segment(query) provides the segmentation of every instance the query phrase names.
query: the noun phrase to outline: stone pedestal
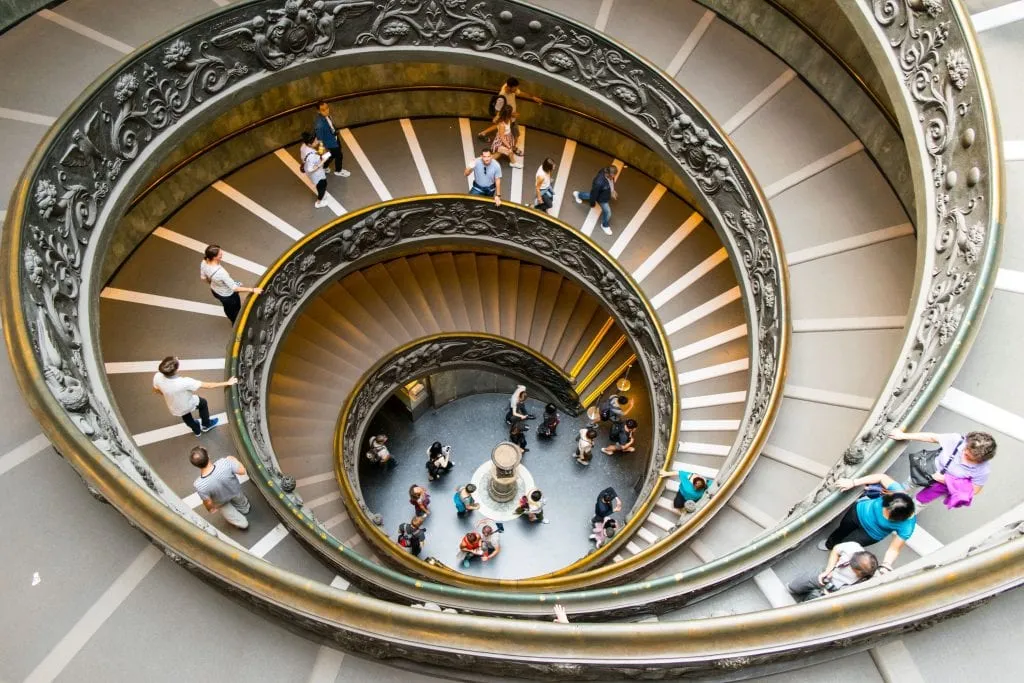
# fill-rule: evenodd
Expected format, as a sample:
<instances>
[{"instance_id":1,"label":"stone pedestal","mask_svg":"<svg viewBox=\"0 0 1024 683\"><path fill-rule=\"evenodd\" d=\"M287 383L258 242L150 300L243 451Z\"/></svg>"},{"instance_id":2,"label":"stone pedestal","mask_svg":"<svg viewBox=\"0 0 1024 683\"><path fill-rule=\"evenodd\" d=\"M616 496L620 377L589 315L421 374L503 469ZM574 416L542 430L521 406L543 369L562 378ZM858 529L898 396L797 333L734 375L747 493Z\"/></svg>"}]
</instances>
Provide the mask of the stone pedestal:
<instances>
[{"instance_id":1,"label":"stone pedestal","mask_svg":"<svg viewBox=\"0 0 1024 683\"><path fill-rule=\"evenodd\" d=\"M516 496L518 491L517 481L517 470L522 458L522 454L517 446L509 442L501 442L493 449L491 457L491 470L487 490L490 497L494 502L503 503L513 500Z\"/></svg>"}]
</instances>

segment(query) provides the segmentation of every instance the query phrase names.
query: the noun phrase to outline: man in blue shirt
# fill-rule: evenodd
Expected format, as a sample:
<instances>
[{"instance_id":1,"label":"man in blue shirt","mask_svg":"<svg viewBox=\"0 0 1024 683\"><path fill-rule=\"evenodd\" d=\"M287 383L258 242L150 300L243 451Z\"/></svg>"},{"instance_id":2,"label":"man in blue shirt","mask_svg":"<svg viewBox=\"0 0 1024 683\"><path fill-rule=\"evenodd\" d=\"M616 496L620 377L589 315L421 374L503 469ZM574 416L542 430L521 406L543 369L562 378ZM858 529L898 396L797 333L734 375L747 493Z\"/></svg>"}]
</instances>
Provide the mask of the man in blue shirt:
<instances>
[{"instance_id":1,"label":"man in blue shirt","mask_svg":"<svg viewBox=\"0 0 1024 683\"><path fill-rule=\"evenodd\" d=\"M342 168L343 158L338 132L330 116L330 109L328 103L324 101L319 101L317 106L319 111L314 124L314 131L317 139L321 141L334 160L335 168L334 175L342 177L350 177L350 172Z\"/></svg>"},{"instance_id":2,"label":"man in blue shirt","mask_svg":"<svg viewBox=\"0 0 1024 683\"><path fill-rule=\"evenodd\" d=\"M496 206L501 206L500 187L502 173L500 164L492 159L490 148L481 150L481 156L470 166L465 169L464 175L469 178L472 174L472 184L469 194L479 196L494 197Z\"/></svg>"},{"instance_id":3,"label":"man in blue shirt","mask_svg":"<svg viewBox=\"0 0 1024 683\"><path fill-rule=\"evenodd\" d=\"M588 202L591 207L599 204L601 211L601 219L602 231L608 235L613 234L610 225L611 212L610 201L619 198L615 189L615 185L620 170L613 165L600 170L594 178L590 192L573 191L573 196L576 203Z\"/></svg>"}]
</instances>

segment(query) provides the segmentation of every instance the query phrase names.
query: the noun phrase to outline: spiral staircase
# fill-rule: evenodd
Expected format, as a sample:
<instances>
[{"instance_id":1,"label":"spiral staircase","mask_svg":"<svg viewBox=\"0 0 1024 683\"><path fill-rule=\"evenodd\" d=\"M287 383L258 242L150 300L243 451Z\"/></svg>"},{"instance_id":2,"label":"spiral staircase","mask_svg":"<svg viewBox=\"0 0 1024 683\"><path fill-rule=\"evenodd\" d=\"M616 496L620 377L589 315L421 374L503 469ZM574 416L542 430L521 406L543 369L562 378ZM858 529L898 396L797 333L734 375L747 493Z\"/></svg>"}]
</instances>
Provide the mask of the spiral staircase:
<instances>
[{"instance_id":1,"label":"spiral staircase","mask_svg":"<svg viewBox=\"0 0 1024 683\"><path fill-rule=\"evenodd\" d=\"M172 547L142 524L167 556L130 528L112 507L98 504L49 445L6 360L0 469L5 516L1 680L177 679L216 672L233 680L476 680L525 675L524 669L474 669L369 643L349 648L324 628L315 603L371 593L406 634L435 631L453 651L466 648L440 621L422 622L403 605L429 600L487 617L436 615L495 639L506 635L493 615L550 618L550 602L525 591L495 598L466 588L429 588L392 570L356 524L336 482L334 440L340 409L360 378L393 349L434 333L482 333L502 336L534 349L577 379L580 399L593 402L635 357L626 332L572 276L518 259L457 248L397 256L347 274L306 302L280 343L267 384L266 421L280 471L296 479L295 494L348 553L332 561L296 529L250 466L251 528L240 532L204 510L192 491L193 469L182 456L196 441L150 393L150 377L159 358L175 353L189 376L217 382L237 355L239 341L197 275L198 252L209 242L222 245L231 274L249 284L275 271L275 262L331 220L391 199L465 192L463 168L479 123L464 116L386 114L346 128L343 142L350 179L331 178L328 208L315 210L292 141L208 181L179 199L111 274L103 273L92 328L117 414L150 468L186 508L208 522L242 575L260 559L289 574L281 583L309 589L308 603L269 608L232 583L195 566L196 546ZM769 202L788 266L791 331L785 380L768 440L701 525L686 532L670 503L675 479L658 479L649 505L579 600L564 593L571 619L626 642L644 629L684 621L710 641L769 631L794 608L784 583L823 562L817 529L843 506L803 524L801 515L830 494L823 486L891 388L891 373L908 351L905 336L921 294L919 270L932 245L919 243L911 198L934 178L914 163L899 184L883 172L876 138L859 137L814 86L821 75L798 73L750 35L771 45L771 36L742 30L745 11L677 0L549 0L540 4L612 36L675 78L730 138ZM730 470L751 396L750 321L736 267L711 215L635 147L623 146L621 121L594 112L584 139L535 127L525 114L525 172L506 168L503 198L510 204L530 202L532 170L547 156L559 163L555 218L590 238L635 284L661 323L678 383L679 412L670 467L713 475ZM896 567L909 573L851 596L842 616L869 614L871 593L905 597L928 580L913 568L941 564L946 555L1018 519L1022 412L1009 368L1017 367L1015 297L1024 291L1016 234L1008 229L987 317L965 321L968 356L951 387L919 402L935 410L915 424L929 431L991 430L999 442L996 475L971 509L952 512L931 505ZM46 131L91 83L126 54L228 2L68 0L33 14L0 35L0 51L12 66L0 91L0 127L8 152L0 179L11 190ZM707 678L946 680L969 674L1009 681L1011 670L995 665L1010 652L1020 594L1010 591L968 615L922 630L904 630L895 606L880 630L820 626L801 643L826 639L834 648L807 647L786 658L729 656ZM967 0L1000 112L1006 165L990 192L1008 197L1007 226L1015 216L1016 162L1024 157L1016 111L1021 91L1011 65L1020 52L1024 4ZM571 201L570 190L587 187L596 168L622 165L611 237L596 230L596 213ZM635 668L588 670L581 650L553 665L538 655L533 675L603 678L637 674ZM201 437L211 452L236 453L240 443L234 430L222 427ZM732 558L788 535L769 560L722 568ZM333 616L380 622L368 601L337 602ZM211 413L237 417L233 396L209 391ZM669 678L688 672L671 656L649 669ZM955 646L966 638L985 643L968 665ZM897 478L906 478L904 460L878 456ZM938 3L900 2L925 16ZM940 224L936 244L962 239ZM604 575L629 586L598 588ZM905 139L914 121L895 117ZM5 337L16 336L5 310ZM174 562L210 579L200 582ZM814 49L829 53L827 35Z\"/></svg>"}]
</instances>

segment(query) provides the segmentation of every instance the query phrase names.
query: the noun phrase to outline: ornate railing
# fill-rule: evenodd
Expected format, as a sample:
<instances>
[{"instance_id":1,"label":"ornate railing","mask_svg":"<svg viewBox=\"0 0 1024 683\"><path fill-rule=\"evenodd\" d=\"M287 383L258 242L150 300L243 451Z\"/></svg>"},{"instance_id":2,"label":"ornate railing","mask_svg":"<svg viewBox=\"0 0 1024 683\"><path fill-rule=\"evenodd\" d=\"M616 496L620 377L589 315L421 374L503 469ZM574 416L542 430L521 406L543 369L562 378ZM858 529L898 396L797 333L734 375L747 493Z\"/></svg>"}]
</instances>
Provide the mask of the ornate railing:
<instances>
[{"instance_id":1,"label":"ornate railing","mask_svg":"<svg viewBox=\"0 0 1024 683\"><path fill-rule=\"evenodd\" d=\"M786 345L782 325L784 272L755 187L727 143L663 76L616 45L568 20L515 3L445 1L360 3L288 1L233 5L128 59L76 103L41 144L18 187L3 234L6 286L2 288L4 328L19 382L56 446L100 493L182 563L278 615L354 649L462 667L486 665L498 673L569 676L694 674L770 662L929 624L1019 583L1024 542L1019 538L904 580L783 610L694 622L569 627L417 612L311 584L209 538L202 521L183 507L150 470L113 414L92 332L82 327L95 313L94 263L134 188L181 128L196 123L268 75L323 64L358 45L397 55L460 53L501 61L609 106L704 192L705 213L723 232L744 284L757 366L749 444L756 445L771 419ZM991 288L998 253L1002 207L998 142L991 99L965 14L958 3L927 0L862 1L851 16L885 47L902 129L917 158L912 158L924 208L916 220L922 246L918 301L899 368L862 437L830 479L850 468L871 469L891 459L886 427L919 423L962 361ZM846 501L822 488L790 523L738 552L705 566L671 588L675 593L712 586L756 567L823 523ZM616 591L637 603L651 601L670 582L666 579ZM594 606L598 596L570 593L563 597L582 612Z\"/></svg>"},{"instance_id":2,"label":"ornate railing","mask_svg":"<svg viewBox=\"0 0 1024 683\"><path fill-rule=\"evenodd\" d=\"M269 431L266 403L275 351L304 304L316 297L320 291L353 270L360 269L394 254L415 252L432 247L483 247L516 254L557 271L574 281L597 300L620 325L635 350L652 402L650 457L644 482L619 538L571 566L571 572L598 562L621 546L655 504L659 475L675 448L679 403L671 348L652 309L626 273L583 234L541 213L511 204L495 205L493 200L463 195L437 195L397 200L349 214L306 236L270 267L260 283L265 293L248 303L238 323L236 340L229 363L229 373L240 378L229 394L243 426L240 443L264 476L254 478L285 521L307 528L315 524L315 534L323 540L327 534L294 492L292 480L280 471ZM497 584L489 579L458 576L459 582L471 585ZM349 554L326 553L325 557L347 562ZM358 443L351 445L350 457L358 458ZM352 511L357 522L366 522L356 509ZM369 402L358 403L359 411L369 410ZM426 575L438 574L419 562ZM433 578L452 580L450 572ZM333 538L327 545L337 551ZM342 488L350 485L342 476Z\"/></svg>"}]
</instances>

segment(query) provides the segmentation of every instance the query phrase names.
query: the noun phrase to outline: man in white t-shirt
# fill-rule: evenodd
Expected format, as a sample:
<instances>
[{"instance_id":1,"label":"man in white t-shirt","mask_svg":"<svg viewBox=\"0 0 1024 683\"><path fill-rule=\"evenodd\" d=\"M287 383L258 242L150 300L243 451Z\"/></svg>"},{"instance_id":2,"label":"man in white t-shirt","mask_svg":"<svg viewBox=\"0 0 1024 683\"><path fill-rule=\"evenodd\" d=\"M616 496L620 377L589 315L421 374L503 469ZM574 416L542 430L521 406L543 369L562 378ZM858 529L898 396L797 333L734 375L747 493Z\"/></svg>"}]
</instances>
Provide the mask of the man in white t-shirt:
<instances>
[{"instance_id":1,"label":"man in white t-shirt","mask_svg":"<svg viewBox=\"0 0 1024 683\"><path fill-rule=\"evenodd\" d=\"M154 392L163 395L168 408L172 415L180 417L196 436L212 429L219 423L219 418L211 418L207 401L196 393L201 389L214 389L237 384L237 378L233 377L223 382L204 382L191 378L178 376L179 360L174 357L168 357L162 360L153 379ZM193 412L198 409L200 417L198 422L194 416Z\"/></svg>"},{"instance_id":2,"label":"man in white t-shirt","mask_svg":"<svg viewBox=\"0 0 1024 683\"><path fill-rule=\"evenodd\" d=\"M936 481L943 482L946 475L963 479L970 479L974 489L974 496L978 495L989 479L992 459L996 452L996 443L992 435L984 432L971 432L962 435L957 433L907 433L895 428L889 435L894 440L910 440L939 444L941 452L936 460L937 471L932 475Z\"/></svg>"},{"instance_id":3,"label":"man in white t-shirt","mask_svg":"<svg viewBox=\"0 0 1024 683\"><path fill-rule=\"evenodd\" d=\"M870 578L875 574L878 568L878 559L871 553L866 551L859 543L853 542L838 543L831 549L828 561L824 571L820 573L808 573L793 580L788 586L789 592L802 599L808 599L837 591Z\"/></svg>"}]
</instances>

